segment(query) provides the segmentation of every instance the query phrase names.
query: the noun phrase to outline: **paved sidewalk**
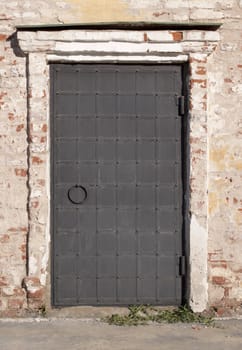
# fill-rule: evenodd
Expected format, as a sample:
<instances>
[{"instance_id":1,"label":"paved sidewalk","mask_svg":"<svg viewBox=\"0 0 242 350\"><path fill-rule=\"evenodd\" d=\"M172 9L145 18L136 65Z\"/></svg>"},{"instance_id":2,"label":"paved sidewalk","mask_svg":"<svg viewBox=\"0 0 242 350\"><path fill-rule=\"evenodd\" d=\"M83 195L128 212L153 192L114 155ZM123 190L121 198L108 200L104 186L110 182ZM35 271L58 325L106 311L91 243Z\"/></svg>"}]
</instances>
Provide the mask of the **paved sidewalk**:
<instances>
[{"instance_id":1,"label":"paved sidewalk","mask_svg":"<svg viewBox=\"0 0 242 350\"><path fill-rule=\"evenodd\" d=\"M21 320L0 320L0 350L7 350L77 350L152 350L156 349L175 350L195 350L199 349L214 350L242 350L242 320L216 321L216 328L207 328L199 325L183 324L161 324L133 327L124 327L110 326L104 323L92 320L68 319L23 319Z\"/></svg>"}]
</instances>

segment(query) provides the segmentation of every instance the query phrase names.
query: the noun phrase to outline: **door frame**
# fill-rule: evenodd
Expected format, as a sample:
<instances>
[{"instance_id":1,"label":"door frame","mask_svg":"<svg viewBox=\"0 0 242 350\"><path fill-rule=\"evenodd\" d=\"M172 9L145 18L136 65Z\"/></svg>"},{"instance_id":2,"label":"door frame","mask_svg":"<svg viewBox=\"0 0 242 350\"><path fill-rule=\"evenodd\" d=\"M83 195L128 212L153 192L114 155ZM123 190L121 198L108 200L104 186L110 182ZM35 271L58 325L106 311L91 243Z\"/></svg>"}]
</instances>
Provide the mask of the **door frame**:
<instances>
[{"instance_id":1,"label":"door frame","mask_svg":"<svg viewBox=\"0 0 242 350\"><path fill-rule=\"evenodd\" d=\"M209 69L209 56L216 48L219 38L219 33L214 30L219 27L204 25L185 26L179 25L171 30L158 28L156 30L136 29L91 29L73 26L53 28L43 27L19 27L17 33L17 41L22 54L26 56L27 96L28 172L27 176L29 228L27 238L27 258L26 275L23 282L27 291L29 303L36 307L41 304L50 305L50 243L51 239L50 220L50 127L50 116L49 63L54 62L59 63L70 62L104 62L169 63L186 63L189 71L187 78L187 143L186 154L189 159L187 163L188 170L187 174L186 189L190 188L190 192L186 192L185 196L187 204L185 230L187 234L188 270L186 299L194 311L202 311L207 308L208 298L208 263L207 258L208 236L208 199L207 195L208 183L208 160L207 121L209 110L207 104L208 89L207 84L207 73Z\"/></svg>"}]
</instances>

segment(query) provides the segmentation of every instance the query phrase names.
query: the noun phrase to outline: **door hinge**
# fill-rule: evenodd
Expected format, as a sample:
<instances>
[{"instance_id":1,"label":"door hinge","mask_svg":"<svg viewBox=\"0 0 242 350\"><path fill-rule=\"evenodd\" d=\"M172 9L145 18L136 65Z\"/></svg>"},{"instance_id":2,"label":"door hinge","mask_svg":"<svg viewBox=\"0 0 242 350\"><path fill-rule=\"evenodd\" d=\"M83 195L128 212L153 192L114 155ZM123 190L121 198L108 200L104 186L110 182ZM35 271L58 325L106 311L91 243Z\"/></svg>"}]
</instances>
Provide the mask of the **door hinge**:
<instances>
[{"instance_id":1,"label":"door hinge","mask_svg":"<svg viewBox=\"0 0 242 350\"><path fill-rule=\"evenodd\" d=\"M178 98L179 114L181 116L183 116L185 113L185 97L183 96L179 96Z\"/></svg>"},{"instance_id":2,"label":"door hinge","mask_svg":"<svg viewBox=\"0 0 242 350\"><path fill-rule=\"evenodd\" d=\"M185 276L186 272L186 257L184 256L180 256L179 259L179 275L181 276Z\"/></svg>"}]
</instances>

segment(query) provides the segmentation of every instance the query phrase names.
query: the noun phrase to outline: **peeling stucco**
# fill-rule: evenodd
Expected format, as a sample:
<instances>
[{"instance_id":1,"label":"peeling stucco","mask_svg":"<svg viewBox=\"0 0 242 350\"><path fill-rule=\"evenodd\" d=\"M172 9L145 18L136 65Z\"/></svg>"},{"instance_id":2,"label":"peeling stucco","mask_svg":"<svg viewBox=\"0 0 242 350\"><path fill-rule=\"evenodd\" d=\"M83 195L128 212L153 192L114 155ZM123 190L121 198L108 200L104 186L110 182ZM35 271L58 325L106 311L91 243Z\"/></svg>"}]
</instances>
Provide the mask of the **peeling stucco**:
<instances>
[{"instance_id":1,"label":"peeling stucco","mask_svg":"<svg viewBox=\"0 0 242 350\"><path fill-rule=\"evenodd\" d=\"M38 269L38 264L37 266L38 262L37 260L33 255L29 257L29 274L34 276L36 273Z\"/></svg>"},{"instance_id":2,"label":"peeling stucco","mask_svg":"<svg viewBox=\"0 0 242 350\"><path fill-rule=\"evenodd\" d=\"M94 21L103 22L111 22L120 21L123 17L128 21L134 19L134 15L132 15L128 5L126 1L120 0L81 0L83 1L75 0L66 0L65 2L70 6L67 12L63 13L59 18L59 22L68 22L72 20L76 22L90 22Z\"/></svg>"},{"instance_id":3,"label":"peeling stucco","mask_svg":"<svg viewBox=\"0 0 242 350\"><path fill-rule=\"evenodd\" d=\"M191 215L190 234L190 296L190 301L192 309L196 312L200 312L204 311L207 307L208 299L208 288L207 273L208 239L208 235L207 228L202 226L199 222L195 215Z\"/></svg>"}]
</instances>

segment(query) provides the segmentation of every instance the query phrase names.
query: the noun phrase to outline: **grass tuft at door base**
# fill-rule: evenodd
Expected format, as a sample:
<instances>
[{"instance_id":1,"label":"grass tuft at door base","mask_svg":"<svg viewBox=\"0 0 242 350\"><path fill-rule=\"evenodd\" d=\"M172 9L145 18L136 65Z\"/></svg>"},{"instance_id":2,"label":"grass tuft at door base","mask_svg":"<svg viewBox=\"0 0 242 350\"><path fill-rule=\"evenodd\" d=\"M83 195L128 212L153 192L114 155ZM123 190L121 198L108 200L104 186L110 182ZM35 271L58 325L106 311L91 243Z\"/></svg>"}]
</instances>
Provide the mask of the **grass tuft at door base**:
<instances>
[{"instance_id":1,"label":"grass tuft at door base","mask_svg":"<svg viewBox=\"0 0 242 350\"><path fill-rule=\"evenodd\" d=\"M213 318L210 316L206 316L199 313L194 313L190 308L186 306L182 306L178 308L170 310L160 310L152 306L146 305L142 305L138 306L129 306L129 313L126 315L113 314L113 315L105 317L103 321L111 325L124 326L133 326L144 325L148 324L152 322L161 323L197 323L208 326L213 326L214 322Z\"/></svg>"}]
</instances>

